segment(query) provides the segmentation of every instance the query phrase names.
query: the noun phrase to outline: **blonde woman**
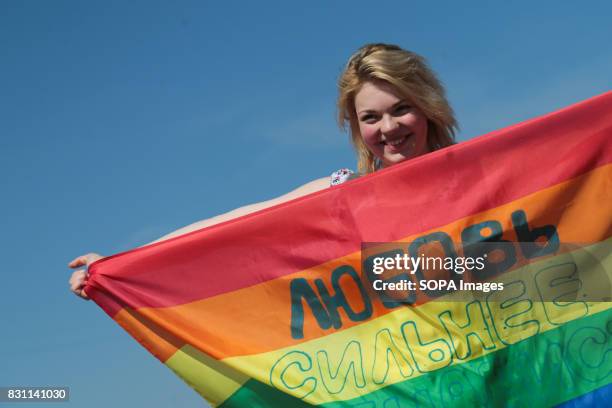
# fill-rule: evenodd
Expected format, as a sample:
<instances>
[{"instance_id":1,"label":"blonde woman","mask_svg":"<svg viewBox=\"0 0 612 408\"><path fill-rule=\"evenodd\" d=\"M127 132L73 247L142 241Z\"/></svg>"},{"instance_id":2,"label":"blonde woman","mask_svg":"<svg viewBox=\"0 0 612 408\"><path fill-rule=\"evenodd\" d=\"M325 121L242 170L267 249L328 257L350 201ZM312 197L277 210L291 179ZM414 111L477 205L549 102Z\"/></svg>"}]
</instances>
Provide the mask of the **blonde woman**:
<instances>
[{"instance_id":1,"label":"blonde woman","mask_svg":"<svg viewBox=\"0 0 612 408\"><path fill-rule=\"evenodd\" d=\"M454 134L457 124L440 82L421 56L394 45L384 44L369 44L359 49L349 60L339 79L338 114L339 125L344 128L349 124L351 137L358 158L358 173L345 169L341 169L326 177L312 181L282 196L266 201L241 207L227 213L197 222L166 235L155 242L164 240L244 215L342 183L359 175L364 175L450 145L454 143ZM80 297L88 299L84 289L87 276L87 269L79 269L73 273L69 281L71 290ZM86 267L103 256L91 253L76 258L68 264L70 268Z\"/></svg>"}]
</instances>

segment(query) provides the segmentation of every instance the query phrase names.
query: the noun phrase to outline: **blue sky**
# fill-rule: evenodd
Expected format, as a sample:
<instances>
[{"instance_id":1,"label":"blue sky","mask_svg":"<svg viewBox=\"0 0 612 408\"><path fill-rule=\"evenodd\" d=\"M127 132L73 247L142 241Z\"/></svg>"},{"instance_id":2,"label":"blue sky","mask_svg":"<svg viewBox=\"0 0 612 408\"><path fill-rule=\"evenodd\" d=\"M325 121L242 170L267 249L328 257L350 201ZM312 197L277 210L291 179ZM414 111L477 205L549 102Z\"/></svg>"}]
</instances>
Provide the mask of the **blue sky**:
<instances>
[{"instance_id":1,"label":"blue sky","mask_svg":"<svg viewBox=\"0 0 612 408\"><path fill-rule=\"evenodd\" d=\"M3 191L0 202L2 255L0 385L70 385L72 407L136 406L188 407L201 405L200 398L124 332L93 303L81 301L68 292L68 260L89 250L109 254L142 245L186 224L247 204L274 197L342 167L356 167L348 138L335 126L335 81L349 54L366 42L392 42L425 55L445 84L461 125L460 141L557 109L612 89L612 55L610 49L612 5L605 1L573 2L410 2L316 1L305 3L289 2L19 1L5 0L0 5L0 179Z\"/></svg>"}]
</instances>

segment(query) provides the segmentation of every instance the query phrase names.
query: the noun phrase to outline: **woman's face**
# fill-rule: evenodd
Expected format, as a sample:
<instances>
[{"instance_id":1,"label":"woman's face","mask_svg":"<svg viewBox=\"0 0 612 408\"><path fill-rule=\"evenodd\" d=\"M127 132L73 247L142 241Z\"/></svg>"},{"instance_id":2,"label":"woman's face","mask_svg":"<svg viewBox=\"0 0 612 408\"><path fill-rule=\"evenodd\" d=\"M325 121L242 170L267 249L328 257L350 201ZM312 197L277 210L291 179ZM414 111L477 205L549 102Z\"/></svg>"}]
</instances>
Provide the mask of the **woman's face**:
<instances>
[{"instance_id":1,"label":"woman's face","mask_svg":"<svg viewBox=\"0 0 612 408\"><path fill-rule=\"evenodd\" d=\"M382 162L383 168L418 156L428 152L427 136L428 122L424 114L417 108L413 106L391 85L382 81L365 82L355 96L355 110L361 136L367 147Z\"/></svg>"}]
</instances>

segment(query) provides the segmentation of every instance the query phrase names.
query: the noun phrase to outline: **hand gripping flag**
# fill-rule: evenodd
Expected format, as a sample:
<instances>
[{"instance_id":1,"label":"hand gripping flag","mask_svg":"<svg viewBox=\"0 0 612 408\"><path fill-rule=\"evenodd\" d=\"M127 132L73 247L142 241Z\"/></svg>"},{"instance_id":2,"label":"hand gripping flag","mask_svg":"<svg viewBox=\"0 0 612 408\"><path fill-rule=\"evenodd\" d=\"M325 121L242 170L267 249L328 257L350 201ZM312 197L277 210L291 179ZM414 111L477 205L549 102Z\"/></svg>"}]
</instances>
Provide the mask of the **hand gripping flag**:
<instances>
[{"instance_id":1,"label":"hand gripping flag","mask_svg":"<svg viewBox=\"0 0 612 408\"><path fill-rule=\"evenodd\" d=\"M159 243L105 258L90 266L86 292L118 324L215 407L297 407L304 406L393 408L415 406L568 406L609 405L612 376L612 324L610 279L612 266L612 96L612 91L562 110L414 159L329 189ZM433 280L456 280L456 271L427 270L372 274L372 255L363 255L368 243L394 244L398 251L418 256L420 246L436 245L455 259L475 249L490 255L484 270L463 273L466 282L499 283L504 290L472 291L471 298L453 298L460 290L445 291L419 285ZM419 287L400 291L376 290L373 286L399 282L401 277Z\"/></svg>"}]
</instances>

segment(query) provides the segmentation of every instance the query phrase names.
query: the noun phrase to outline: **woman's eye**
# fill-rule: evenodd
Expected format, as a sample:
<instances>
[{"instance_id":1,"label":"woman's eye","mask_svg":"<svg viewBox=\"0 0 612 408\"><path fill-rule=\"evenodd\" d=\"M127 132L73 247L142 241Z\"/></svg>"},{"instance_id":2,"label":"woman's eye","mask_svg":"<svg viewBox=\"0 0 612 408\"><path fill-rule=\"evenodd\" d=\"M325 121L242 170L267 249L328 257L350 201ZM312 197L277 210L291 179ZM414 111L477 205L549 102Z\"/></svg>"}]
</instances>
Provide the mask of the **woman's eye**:
<instances>
[{"instance_id":1,"label":"woman's eye","mask_svg":"<svg viewBox=\"0 0 612 408\"><path fill-rule=\"evenodd\" d=\"M411 110L411 106L407 105L398 105L400 106L396 107L395 112L398 115L402 115L409 112Z\"/></svg>"},{"instance_id":2,"label":"woman's eye","mask_svg":"<svg viewBox=\"0 0 612 408\"><path fill-rule=\"evenodd\" d=\"M367 123L374 123L376 120L376 116L372 114L367 114L360 117L360 121Z\"/></svg>"}]
</instances>

